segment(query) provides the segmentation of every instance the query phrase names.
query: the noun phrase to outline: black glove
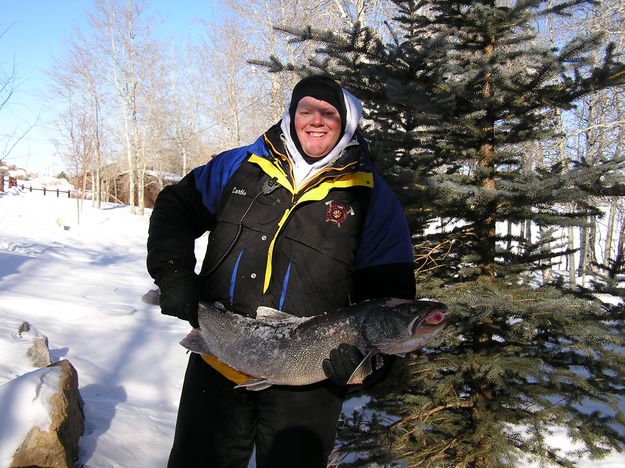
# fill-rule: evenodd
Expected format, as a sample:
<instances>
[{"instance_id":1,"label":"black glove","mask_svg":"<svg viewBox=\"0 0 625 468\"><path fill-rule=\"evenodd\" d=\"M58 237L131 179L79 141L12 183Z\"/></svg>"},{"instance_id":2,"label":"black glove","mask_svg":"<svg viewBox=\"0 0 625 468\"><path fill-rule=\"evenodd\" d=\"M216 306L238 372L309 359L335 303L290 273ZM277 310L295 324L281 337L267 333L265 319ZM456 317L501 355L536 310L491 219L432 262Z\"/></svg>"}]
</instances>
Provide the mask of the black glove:
<instances>
[{"instance_id":1,"label":"black glove","mask_svg":"<svg viewBox=\"0 0 625 468\"><path fill-rule=\"evenodd\" d=\"M199 287L199 282L198 277L194 272L188 271L173 271L159 279L156 283L159 287L161 291L159 300L162 313L168 315L177 317L183 320L187 320L193 328L199 328L198 319Z\"/></svg>"},{"instance_id":2,"label":"black glove","mask_svg":"<svg viewBox=\"0 0 625 468\"><path fill-rule=\"evenodd\" d=\"M323 360L322 365L323 370L328 379L337 385L347 387L347 382L365 356L355 346L343 343L331 351L329 357Z\"/></svg>"}]
</instances>

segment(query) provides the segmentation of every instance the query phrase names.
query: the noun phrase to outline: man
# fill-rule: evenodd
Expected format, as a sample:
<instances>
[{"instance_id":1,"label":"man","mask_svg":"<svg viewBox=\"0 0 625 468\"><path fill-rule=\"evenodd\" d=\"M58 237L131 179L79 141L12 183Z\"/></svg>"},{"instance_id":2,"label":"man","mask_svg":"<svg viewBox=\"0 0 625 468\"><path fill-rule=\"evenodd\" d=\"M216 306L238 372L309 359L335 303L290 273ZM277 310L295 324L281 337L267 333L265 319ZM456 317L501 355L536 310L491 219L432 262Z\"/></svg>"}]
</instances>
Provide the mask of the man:
<instances>
[{"instance_id":1,"label":"man","mask_svg":"<svg viewBox=\"0 0 625 468\"><path fill-rule=\"evenodd\" d=\"M198 300L220 301L233 311L254 317L258 306L268 306L299 316L316 315L367 299L383 297L415 298L410 235L401 207L387 185L372 168L367 156L366 144L358 130L362 109L359 101L330 78L314 75L298 82L283 118L251 145L221 153L204 166L195 169L177 184L160 192L150 222L147 265L161 291L161 312L187 320L196 328ZM314 385L299 387L276 386L257 392L234 388L242 375L209 356L190 355L182 393L169 467L246 467L255 448L257 467L325 467L335 439L337 423L349 377L363 356L357 349L343 344L324 361L323 369L329 379ZM194 240L207 231L211 232L200 275L195 274ZM380 377L378 369L369 379Z\"/></svg>"}]
</instances>

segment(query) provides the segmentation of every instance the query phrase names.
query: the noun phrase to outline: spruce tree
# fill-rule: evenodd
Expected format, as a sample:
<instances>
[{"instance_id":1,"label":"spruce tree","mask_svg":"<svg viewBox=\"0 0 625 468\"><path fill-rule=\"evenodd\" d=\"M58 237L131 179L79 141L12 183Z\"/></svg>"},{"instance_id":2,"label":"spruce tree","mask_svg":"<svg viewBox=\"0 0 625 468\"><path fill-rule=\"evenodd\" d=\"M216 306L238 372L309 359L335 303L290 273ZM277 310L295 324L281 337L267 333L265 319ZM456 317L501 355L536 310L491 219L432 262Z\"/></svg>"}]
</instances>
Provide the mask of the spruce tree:
<instances>
[{"instance_id":1,"label":"spruce tree","mask_svg":"<svg viewBox=\"0 0 625 468\"><path fill-rule=\"evenodd\" d=\"M580 97L599 89L624 83L624 66L615 61L613 47L602 45L600 34L570 38L554 50L537 42L535 27L548 14L568 14L583 1L554 2L548 9L542 1L395 1L396 15L388 21L390 41L360 24L342 34L309 28L303 32L282 28L295 39L316 41L320 54L304 66L284 66L275 59L264 64L275 69L296 69L302 73L321 72L331 75L363 100L372 157L402 198L415 237L416 273L420 297L432 297L448 304L450 324L440 341L400 364L385 385L378 386L368 412L359 412L340 429L344 452L360 453L352 464L401 460L411 466L512 466L522 453L563 465L572 465L575 454L562 453L547 443L545 435L556 427L564 427L585 453L599 457L613 449L624 450L625 417L618 403L625 376L621 311L604 305L589 295L567 293L554 284L537 284L535 272L550 266L552 259L567 251L544 247L555 240L548 233L555 227L582 224L587 217L600 214L589 194L622 195L621 161L600 161L590 166L581 161L554 159L548 164L527 165L527 148L540 147L556 136L552 119L556 110L570 109ZM500 228L515 223L530 223L542 232L538 242ZM603 46L604 63L591 67L590 53Z\"/></svg>"}]
</instances>

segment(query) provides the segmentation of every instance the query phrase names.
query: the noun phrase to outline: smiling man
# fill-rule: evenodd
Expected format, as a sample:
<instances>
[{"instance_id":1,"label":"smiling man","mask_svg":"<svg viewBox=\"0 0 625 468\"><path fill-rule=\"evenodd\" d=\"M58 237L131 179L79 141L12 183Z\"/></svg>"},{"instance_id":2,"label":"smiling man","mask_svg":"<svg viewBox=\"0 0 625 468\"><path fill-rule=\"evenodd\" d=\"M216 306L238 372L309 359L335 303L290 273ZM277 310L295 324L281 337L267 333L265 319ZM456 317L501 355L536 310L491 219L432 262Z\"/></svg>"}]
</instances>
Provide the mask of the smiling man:
<instances>
[{"instance_id":1,"label":"smiling man","mask_svg":"<svg viewBox=\"0 0 625 468\"><path fill-rule=\"evenodd\" d=\"M288 154L291 160L294 178L297 186L301 184L325 167L330 166L343 152L346 147L356 143L354 139L362 109L360 101L328 77L316 75L303 79L294 87L288 109L281 122Z\"/></svg>"},{"instance_id":2,"label":"smiling man","mask_svg":"<svg viewBox=\"0 0 625 468\"><path fill-rule=\"evenodd\" d=\"M295 113L294 125L296 130L296 134L303 152L310 158L319 158L329 153L332 148L336 145L341 134L341 117L338 110L332 105L325 101L316 99L310 96L306 96L299 101Z\"/></svg>"},{"instance_id":3,"label":"smiling man","mask_svg":"<svg viewBox=\"0 0 625 468\"><path fill-rule=\"evenodd\" d=\"M292 122L291 135L295 133L297 148L307 156L316 159L327 155L335 146L345 129L346 113L343 90L337 83L330 79L320 76L314 76L300 81L293 90L292 97L289 107L289 116ZM350 103L357 107L359 103Z\"/></svg>"},{"instance_id":4,"label":"smiling man","mask_svg":"<svg viewBox=\"0 0 625 468\"><path fill-rule=\"evenodd\" d=\"M414 299L415 291L410 233L400 204L367 158L367 144L357 127L363 110L359 100L329 77L313 76L302 79L293 89L291 100L281 120L250 145L221 153L204 166L196 168L180 182L160 192L150 220L147 267L161 291L161 312L188 321L197 328L198 301L218 301L235 313L255 318L257 308L264 305L299 317L324 314L363 300L387 297ZM254 392L235 386L248 380L248 376L219 362L214 356L190 353L168 467L246 467L255 447L257 467L325 467L335 439L337 423L348 387L347 381L364 357L357 348L343 343L323 360L323 373L329 378L317 384L294 387L274 386ZM194 240L207 231L211 233L199 276L195 273ZM372 384L383 376L389 362L381 358L365 384Z\"/></svg>"}]
</instances>

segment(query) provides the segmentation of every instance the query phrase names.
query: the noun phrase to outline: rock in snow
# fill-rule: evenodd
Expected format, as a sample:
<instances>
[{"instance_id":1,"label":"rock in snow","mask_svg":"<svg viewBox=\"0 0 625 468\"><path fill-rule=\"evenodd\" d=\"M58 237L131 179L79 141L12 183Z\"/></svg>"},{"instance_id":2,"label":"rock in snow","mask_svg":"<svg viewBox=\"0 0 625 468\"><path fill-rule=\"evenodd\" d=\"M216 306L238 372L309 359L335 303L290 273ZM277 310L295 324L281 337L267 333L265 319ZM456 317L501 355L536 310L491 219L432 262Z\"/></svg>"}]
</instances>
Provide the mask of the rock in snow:
<instances>
[{"instance_id":1,"label":"rock in snow","mask_svg":"<svg viewBox=\"0 0 625 468\"><path fill-rule=\"evenodd\" d=\"M76 370L68 360L62 360L48 366L25 374L0 387L0 397L5 407L0 418L2 424L14 424L18 427L24 427L17 422L27 418L33 421L33 425L26 435L15 434L18 439L24 436L23 441L13 456L10 467L34 466L56 468L73 467L78 455L78 442L84 428L83 402L78 390L78 378ZM19 404L16 399L32 400L29 411L24 412L25 405Z\"/></svg>"},{"instance_id":2,"label":"rock in snow","mask_svg":"<svg viewBox=\"0 0 625 468\"><path fill-rule=\"evenodd\" d=\"M48 338L44 335L42 335L26 321L23 321L18 330L16 336L19 340L31 340L31 344L27 351L27 355L34 367L41 368L49 366L52 363L48 343Z\"/></svg>"}]
</instances>

